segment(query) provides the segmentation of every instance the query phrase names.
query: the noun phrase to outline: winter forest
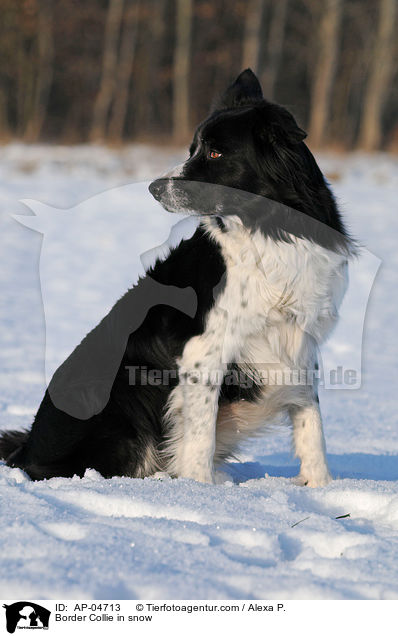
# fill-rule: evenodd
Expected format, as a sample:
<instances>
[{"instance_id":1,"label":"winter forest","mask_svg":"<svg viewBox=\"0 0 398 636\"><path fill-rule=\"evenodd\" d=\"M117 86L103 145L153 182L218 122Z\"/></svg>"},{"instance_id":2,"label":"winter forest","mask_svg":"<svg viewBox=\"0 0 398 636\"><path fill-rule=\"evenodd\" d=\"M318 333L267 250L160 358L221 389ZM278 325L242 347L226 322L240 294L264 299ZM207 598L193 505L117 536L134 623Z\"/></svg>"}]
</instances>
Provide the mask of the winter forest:
<instances>
[{"instance_id":1,"label":"winter forest","mask_svg":"<svg viewBox=\"0 0 398 636\"><path fill-rule=\"evenodd\" d=\"M187 142L194 126L206 116L212 98L245 67L251 67L261 80L266 98L281 103L291 109L308 133L311 146L345 150L397 150L398 69L397 0L162 0L1 0L0 46L3 63L0 78L0 136L3 142L15 137L25 142L56 141L60 143L150 141L178 144Z\"/></svg>"}]
</instances>

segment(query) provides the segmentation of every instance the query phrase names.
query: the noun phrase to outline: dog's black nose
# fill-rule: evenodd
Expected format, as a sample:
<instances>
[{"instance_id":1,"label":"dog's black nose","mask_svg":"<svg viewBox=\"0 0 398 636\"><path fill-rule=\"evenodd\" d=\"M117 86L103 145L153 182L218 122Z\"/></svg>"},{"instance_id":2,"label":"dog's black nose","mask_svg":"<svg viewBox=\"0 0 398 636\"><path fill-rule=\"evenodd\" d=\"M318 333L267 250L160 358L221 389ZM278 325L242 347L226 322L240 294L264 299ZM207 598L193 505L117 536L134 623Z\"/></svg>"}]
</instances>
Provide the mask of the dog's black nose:
<instances>
[{"instance_id":1,"label":"dog's black nose","mask_svg":"<svg viewBox=\"0 0 398 636\"><path fill-rule=\"evenodd\" d=\"M166 180L164 179L158 179L154 181L149 185L149 190L152 195L156 200L160 200L165 189L166 185Z\"/></svg>"}]
</instances>

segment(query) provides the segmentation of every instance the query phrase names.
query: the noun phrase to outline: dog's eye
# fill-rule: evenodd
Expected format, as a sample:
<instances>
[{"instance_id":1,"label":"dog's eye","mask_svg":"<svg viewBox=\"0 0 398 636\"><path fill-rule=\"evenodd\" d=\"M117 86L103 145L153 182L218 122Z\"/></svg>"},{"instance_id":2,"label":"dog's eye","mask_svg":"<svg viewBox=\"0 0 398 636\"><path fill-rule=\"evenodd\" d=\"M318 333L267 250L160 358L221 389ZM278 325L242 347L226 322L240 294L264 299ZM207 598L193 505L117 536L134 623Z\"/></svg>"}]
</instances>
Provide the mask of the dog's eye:
<instances>
[{"instance_id":1,"label":"dog's eye","mask_svg":"<svg viewBox=\"0 0 398 636\"><path fill-rule=\"evenodd\" d=\"M219 152L215 150L210 150L207 155L209 159L217 159L221 157L222 157L222 153Z\"/></svg>"}]
</instances>

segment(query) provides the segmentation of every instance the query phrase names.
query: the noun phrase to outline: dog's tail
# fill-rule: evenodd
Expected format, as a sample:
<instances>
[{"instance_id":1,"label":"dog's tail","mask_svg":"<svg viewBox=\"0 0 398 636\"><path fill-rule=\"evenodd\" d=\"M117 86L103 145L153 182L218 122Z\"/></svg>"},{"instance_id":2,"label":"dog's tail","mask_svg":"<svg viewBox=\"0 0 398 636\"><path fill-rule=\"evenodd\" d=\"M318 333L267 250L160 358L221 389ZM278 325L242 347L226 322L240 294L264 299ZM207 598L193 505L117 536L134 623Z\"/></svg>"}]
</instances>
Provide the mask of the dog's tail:
<instances>
[{"instance_id":1,"label":"dog's tail","mask_svg":"<svg viewBox=\"0 0 398 636\"><path fill-rule=\"evenodd\" d=\"M10 459L13 454L23 446L27 439L28 435L28 431L23 430L21 431L5 431L0 433L0 460L6 460Z\"/></svg>"}]
</instances>

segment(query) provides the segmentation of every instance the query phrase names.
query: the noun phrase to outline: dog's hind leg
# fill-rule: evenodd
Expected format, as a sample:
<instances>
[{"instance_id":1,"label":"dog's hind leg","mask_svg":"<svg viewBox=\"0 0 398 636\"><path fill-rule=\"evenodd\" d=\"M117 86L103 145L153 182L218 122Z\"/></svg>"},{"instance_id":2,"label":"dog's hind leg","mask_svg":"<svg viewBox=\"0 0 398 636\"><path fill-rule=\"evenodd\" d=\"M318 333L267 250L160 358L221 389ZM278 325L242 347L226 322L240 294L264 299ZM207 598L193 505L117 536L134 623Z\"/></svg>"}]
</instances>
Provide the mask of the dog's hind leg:
<instances>
[{"instance_id":1,"label":"dog's hind leg","mask_svg":"<svg viewBox=\"0 0 398 636\"><path fill-rule=\"evenodd\" d=\"M321 415L318 402L314 401L305 406L295 407L290 408L290 415L293 426L293 436L295 451L295 455L300 459L301 465L299 474L295 479L295 483L299 485L306 485L310 487L314 487L323 486L330 482L332 478L327 465L326 452Z\"/></svg>"}]
</instances>

